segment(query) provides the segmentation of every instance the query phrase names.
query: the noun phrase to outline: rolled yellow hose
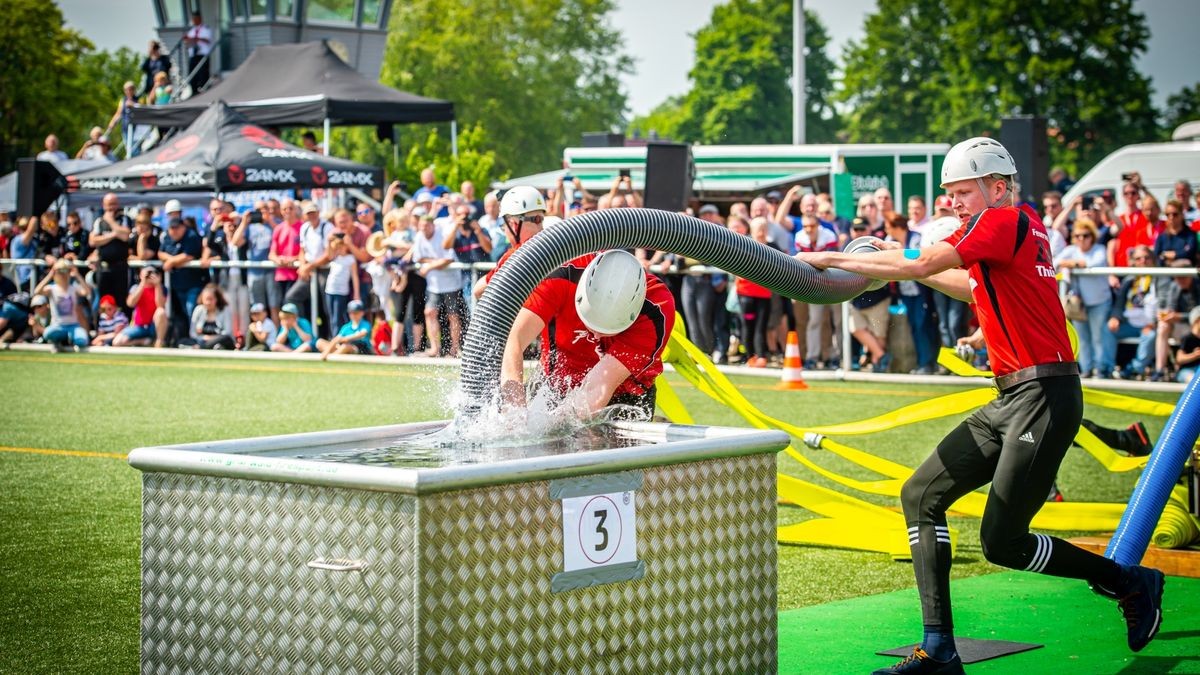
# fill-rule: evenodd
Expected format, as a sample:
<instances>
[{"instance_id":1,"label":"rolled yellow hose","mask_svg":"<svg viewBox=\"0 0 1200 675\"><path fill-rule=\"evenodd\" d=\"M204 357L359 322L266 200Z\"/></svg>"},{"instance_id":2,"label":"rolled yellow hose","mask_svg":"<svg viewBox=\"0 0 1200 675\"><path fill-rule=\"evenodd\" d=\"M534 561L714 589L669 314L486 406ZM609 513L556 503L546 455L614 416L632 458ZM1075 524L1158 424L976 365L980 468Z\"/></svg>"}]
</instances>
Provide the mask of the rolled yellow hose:
<instances>
[{"instance_id":1,"label":"rolled yellow hose","mask_svg":"<svg viewBox=\"0 0 1200 675\"><path fill-rule=\"evenodd\" d=\"M1191 515L1186 506L1184 488L1177 487L1173 491L1165 507L1161 517L1152 535L1152 542L1156 547L1169 549L1184 548L1200 540L1200 528L1195 517Z\"/></svg>"}]
</instances>

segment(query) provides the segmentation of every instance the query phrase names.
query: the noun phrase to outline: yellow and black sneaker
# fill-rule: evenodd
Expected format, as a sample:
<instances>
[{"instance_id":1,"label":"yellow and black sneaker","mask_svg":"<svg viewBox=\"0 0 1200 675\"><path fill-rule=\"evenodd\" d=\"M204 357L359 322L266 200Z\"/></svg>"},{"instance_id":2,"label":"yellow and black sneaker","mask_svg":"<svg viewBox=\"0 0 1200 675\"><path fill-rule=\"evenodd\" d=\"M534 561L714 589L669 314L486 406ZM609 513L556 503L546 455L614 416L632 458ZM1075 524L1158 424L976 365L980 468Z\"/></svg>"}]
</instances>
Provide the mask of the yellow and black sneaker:
<instances>
[{"instance_id":1,"label":"yellow and black sneaker","mask_svg":"<svg viewBox=\"0 0 1200 675\"><path fill-rule=\"evenodd\" d=\"M961 659L957 654L947 661L939 661L932 658L920 647L915 647L913 653L898 663L890 667L873 671L873 675L961 675L965 673Z\"/></svg>"}]
</instances>

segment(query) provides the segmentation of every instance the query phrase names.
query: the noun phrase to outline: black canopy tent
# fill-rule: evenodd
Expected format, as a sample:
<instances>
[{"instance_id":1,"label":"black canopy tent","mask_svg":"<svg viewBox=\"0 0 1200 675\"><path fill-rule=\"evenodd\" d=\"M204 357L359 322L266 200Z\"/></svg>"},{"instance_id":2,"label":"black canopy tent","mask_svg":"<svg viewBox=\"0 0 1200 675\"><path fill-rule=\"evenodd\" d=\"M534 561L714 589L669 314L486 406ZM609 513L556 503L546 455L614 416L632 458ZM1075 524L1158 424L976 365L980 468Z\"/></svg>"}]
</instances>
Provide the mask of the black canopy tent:
<instances>
[{"instance_id":1,"label":"black canopy tent","mask_svg":"<svg viewBox=\"0 0 1200 675\"><path fill-rule=\"evenodd\" d=\"M384 125L455 120L452 102L427 98L394 89L368 79L346 64L325 41L261 46L238 68L212 89L184 101L163 106L134 106L131 113L133 123L169 127L187 126L215 101L224 101L255 124L276 126Z\"/></svg>"},{"instance_id":2,"label":"black canopy tent","mask_svg":"<svg viewBox=\"0 0 1200 675\"><path fill-rule=\"evenodd\" d=\"M227 192L264 189L356 188L369 189L382 186L382 169L311 152L285 142L254 124L219 100L213 104L167 144L143 155L102 167L67 176L69 192L123 192L208 191Z\"/></svg>"}]
</instances>

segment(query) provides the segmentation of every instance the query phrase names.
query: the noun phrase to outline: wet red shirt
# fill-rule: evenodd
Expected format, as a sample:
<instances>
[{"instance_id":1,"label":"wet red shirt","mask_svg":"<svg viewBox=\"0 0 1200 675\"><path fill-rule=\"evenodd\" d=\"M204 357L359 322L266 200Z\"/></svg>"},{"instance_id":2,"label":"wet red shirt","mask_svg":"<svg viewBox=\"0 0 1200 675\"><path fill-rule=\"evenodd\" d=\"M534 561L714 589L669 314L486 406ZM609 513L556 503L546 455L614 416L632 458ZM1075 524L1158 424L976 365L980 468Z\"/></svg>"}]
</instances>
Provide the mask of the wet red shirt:
<instances>
[{"instance_id":1,"label":"wet red shirt","mask_svg":"<svg viewBox=\"0 0 1200 675\"><path fill-rule=\"evenodd\" d=\"M1065 324L1065 316L1060 302L1048 235L1040 219L1032 210L1009 207L984 210L946 239L959 253L969 274L972 298L988 349L993 372L999 376L1033 365L1074 360Z\"/></svg>"},{"instance_id":2,"label":"wet red shirt","mask_svg":"<svg viewBox=\"0 0 1200 675\"><path fill-rule=\"evenodd\" d=\"M516 251L515 247L507 249L502 255L501 258L497 260L495 267L488 271L484 277L489 284L496 273L507 261L510 256Z\"/></svg>"},{"instance_id":3,"label":"wet red shirt","mask_svg":"<svg viewBox=\"0 0 1200 675\"><path fill-rule=\"evenodd\" d=\"M604 355L612 355L632 374L616 390L616 394L640 395L650 388L663 369L662 356L672 330L676 311L673 297L664 284L651 275L647 275L646 298L639 316L629 328L616 336L596 337L581 321L575 309L575 291L583 271L596 254L589 254L572 260L554 271L536 287L524 306L539 316L546 324L542 337L541 361L546 378L557 391L564 393L579 386L586 375Z\"/></svg>"}]
</instances>

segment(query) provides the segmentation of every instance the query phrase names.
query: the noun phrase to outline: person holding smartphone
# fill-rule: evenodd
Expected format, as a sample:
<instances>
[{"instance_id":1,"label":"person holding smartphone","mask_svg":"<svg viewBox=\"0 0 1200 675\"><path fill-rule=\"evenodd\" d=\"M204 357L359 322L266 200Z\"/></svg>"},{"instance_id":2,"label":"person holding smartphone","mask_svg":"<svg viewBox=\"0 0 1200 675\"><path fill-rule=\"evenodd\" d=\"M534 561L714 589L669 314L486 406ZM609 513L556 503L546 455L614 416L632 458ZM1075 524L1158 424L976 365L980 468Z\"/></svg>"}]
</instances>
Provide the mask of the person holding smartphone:
<instances>
[{"instance_id":1,"label":"person holding smartphone","mask_svg":"<svg viewBox=\"0 0 1200 675\"><path fill-rule=\"evenodd\" d=\"M443 247L454 251L458 262L471 264L489 261L492 248L491 238L482 228L478 220L473 217L469 203L463 202L454 207L454 228L447 228ZM474 270L462 270L464 288L470 288L473 283Z\"/></svg>"}]
</instances>

